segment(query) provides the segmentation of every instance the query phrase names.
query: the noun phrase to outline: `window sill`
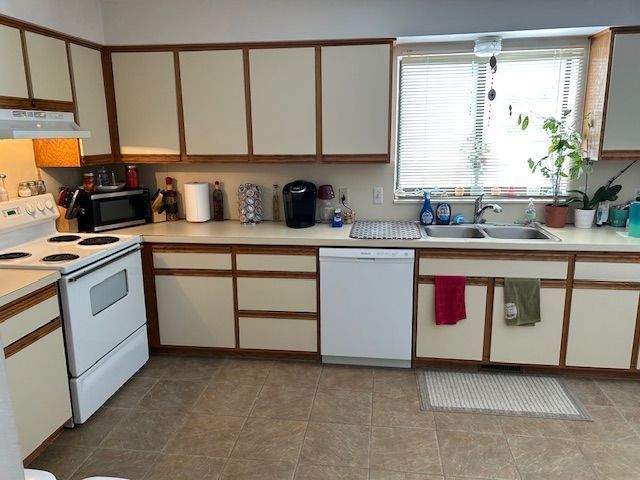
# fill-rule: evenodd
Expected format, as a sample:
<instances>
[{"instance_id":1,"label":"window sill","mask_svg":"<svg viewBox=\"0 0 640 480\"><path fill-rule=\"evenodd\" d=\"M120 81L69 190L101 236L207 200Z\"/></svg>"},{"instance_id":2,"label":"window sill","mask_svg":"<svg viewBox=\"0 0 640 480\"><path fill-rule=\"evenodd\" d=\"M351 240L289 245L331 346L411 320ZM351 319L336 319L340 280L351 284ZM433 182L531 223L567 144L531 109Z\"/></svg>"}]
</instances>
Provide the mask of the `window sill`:
<instances>
[{"instance_id":1,"label":"window sill","mask_svg":"<svg viewBox=\"0 0 640 480\"><path fill-rule=\"evenodd\" d=\"M491 196L485 195L483 199L484 204L490 203L513 204L528 204L531 197L509 197ZM432 203L470 204L474 204L476 197L468 196L463 197L437 196L431 198ZM393 204L422 204L425 200L421 197L394 197ZM551 197L538 197L533 199L535 205L543 205L551 203L554 199Z\"/></svg>"}]
</instances>

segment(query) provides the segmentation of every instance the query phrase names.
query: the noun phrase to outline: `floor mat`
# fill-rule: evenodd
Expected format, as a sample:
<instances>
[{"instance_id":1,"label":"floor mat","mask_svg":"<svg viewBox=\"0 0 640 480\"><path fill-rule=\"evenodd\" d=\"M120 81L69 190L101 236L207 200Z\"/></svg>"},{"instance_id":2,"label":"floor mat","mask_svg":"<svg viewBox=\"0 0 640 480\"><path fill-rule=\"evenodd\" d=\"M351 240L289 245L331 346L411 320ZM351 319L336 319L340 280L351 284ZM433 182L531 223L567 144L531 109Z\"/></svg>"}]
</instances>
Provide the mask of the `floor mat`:
<instances>
[{"instance_id":1,"label":"floor mat","mask_svg":"<svg viewBox=\"0 0 640 480\"><path fill-rule=\"evenodd\" d=\"M476 413L550 418L591 421L591 418L582 405L573 397L560 378L548 376L516 374L497 372L478 372L424 369L416 372L422 410Z\"/></svg>"}]
</instances>

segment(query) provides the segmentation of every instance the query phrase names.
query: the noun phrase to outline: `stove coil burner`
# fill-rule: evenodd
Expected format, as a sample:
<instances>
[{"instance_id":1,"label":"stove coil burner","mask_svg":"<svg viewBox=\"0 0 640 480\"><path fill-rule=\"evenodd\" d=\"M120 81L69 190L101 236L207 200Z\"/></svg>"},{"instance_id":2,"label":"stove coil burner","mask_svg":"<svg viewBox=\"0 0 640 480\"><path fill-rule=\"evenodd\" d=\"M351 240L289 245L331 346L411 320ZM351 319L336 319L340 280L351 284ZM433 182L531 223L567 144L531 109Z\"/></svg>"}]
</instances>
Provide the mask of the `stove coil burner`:
<instances>
[{"instance_id":1,"label":"stove coil burner","mask_svg":"<svg viewBox=\"0 0 640 480\"><path fill-rule=\"evenodd\" d=\"M8 252L10 253L0 254L0 260L9 260L18 259L31 256L32 255L26 252Z\"/></svg>"},{"instance_id":2,"label":"stove coil burner","mask_svg":"<svg viewBox=\"0 0 640 480\"><path fill-rule=\"evenodd\" d=\"M88 246L104 245L114 243L119 241L119 237L109 236L101 236L97 237L93 237L87 238L83 240L78 243L79 245Z\"/></svg>"},{"instance_id":3,"label":"stove coil burner","mask_svg":"<svg viewBox=\"0 0 640 480\"><path fill-rule=\"evenodd\" d=\"M61 254L55 254L47 256L46 256L41 260L44 262L57 262L74 260L79 258L79 255L73 254L63 253Z\"/></svg>"},{"instance_id":4,"label":"stove coil burner","mask_svg":"<svg viewBox=\"0 0 640 480\"><path fill-rule=\"evenodd\" d=\"M59 236L55 236L48 239L49 242L55 242L53 243L62 242L72 242L80 239L81 237L77 235L61 235Z\"/></svg>"}]
</instances>

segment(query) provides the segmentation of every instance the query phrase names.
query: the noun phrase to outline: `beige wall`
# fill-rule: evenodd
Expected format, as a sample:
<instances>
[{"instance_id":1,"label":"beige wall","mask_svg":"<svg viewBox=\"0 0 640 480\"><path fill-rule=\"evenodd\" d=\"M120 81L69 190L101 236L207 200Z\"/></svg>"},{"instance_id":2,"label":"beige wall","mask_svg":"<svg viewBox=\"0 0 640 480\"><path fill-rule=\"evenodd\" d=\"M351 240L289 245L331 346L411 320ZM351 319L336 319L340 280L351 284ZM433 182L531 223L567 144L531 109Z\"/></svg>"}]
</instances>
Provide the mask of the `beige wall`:
<instances>
[{"instance_id":1,"label":"beige wall","mask_svg":"<svg viewBox=\"0 0 640 480\"><path fill-rule=\"evenodd\" d=\"M37 170L35 165L33 149L31 140L0 140L0 173L4 173L7 177L5 182L11 198L17 196L17 190L19 182L23 181L34 180L38 178Z\"/></svg>"}]
</instances>

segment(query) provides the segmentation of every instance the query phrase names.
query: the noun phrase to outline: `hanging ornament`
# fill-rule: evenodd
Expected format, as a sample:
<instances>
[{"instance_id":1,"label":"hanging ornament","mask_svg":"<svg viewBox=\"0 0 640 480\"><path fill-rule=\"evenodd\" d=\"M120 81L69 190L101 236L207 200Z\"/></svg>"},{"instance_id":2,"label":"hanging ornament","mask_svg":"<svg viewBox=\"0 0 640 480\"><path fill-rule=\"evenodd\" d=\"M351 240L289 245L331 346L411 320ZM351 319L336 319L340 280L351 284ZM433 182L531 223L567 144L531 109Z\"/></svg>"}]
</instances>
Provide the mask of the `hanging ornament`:
<instances>
[{"instance_id":1,"label":"hanging ornament","mask_svg":"<svg viewBox=\"0 0 640 480\"><path fill-rule=\"evenodd\" d=\"M490 81L490 88L487 95L489 101L495 100L496 96L496 91L494 87L494 83L495 75L497 71L497 59L494 53L490 58L489 63L491 70L490 69L491 74Z\"/></svg>"}]
</instances>

